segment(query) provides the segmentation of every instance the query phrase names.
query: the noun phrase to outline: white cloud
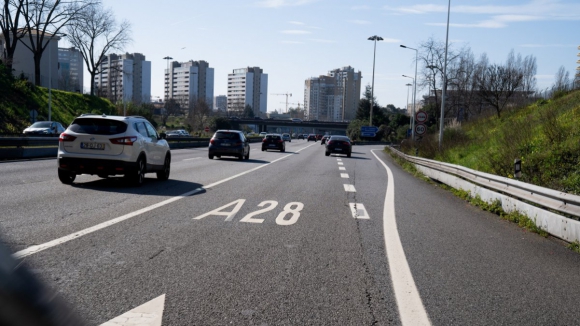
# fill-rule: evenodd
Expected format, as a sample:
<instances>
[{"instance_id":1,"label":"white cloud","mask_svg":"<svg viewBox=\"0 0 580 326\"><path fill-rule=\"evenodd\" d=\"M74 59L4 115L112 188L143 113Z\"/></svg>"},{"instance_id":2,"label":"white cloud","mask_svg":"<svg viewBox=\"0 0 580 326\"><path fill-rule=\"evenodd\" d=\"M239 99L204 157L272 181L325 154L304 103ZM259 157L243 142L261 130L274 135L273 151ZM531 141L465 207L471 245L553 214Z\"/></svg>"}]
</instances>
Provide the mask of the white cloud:
<instances>
[{"instance_id":1,"label":"white cloud","mask_svg":"<svg viewBox=\"0 0 580 326\"><path fill-rule=\"evenodd\" d=\"M300 30L284 30L280 33L287 34L300 35L307 34L311 34L311 32L310 31Z\"/></svg>"},{"instance_id":2,"label":"white cloud","mask_svg":"<svg viewBox=\"0 0 580 326\"><path fill-rule=\"evenodd\" d=\"M297 21L291 21L288 23L295 25L305 25L305 23Z\"/></svg>"},{"instance_id":3,"label":"white cloud","mask_svg":"<svg viewBox=\"0 0 580 326\"><path fill-rule=\"evenodd\" d=\"M349 20L348 22L355 24L362 25L367 25L371 24L371 22L364 20Z\"/></svg>"},{"instance_id":4,"label":"white cloud","mask_svg":"<svg viewBox=\"0 0 580 326\"><path fill-rule=\"evenodd\" d=\"M311 41L321 43L336 43L338 42L334 40L320 39L310 39Z\"/></svg>"},{"instance_id":5,"label":"white cloud","mask_svg":"<svg viewBox=\"0 0 580 326\"><path fill-rule=\"evenodd\" d=\"M280 43L285 44L304 44L304 42L294 41L280 41Z\"/></svg>"},{"instance_id":6,"label":"white cloud","mask_svg":"<svg viewBox=\"0 0 580 326\"><path fill-rule=\"evenodd\" d=\"M580 4L575 0L566 4L564 0L530 0L526 3L518 5L489 5L473 6L463 5L457 6L451 5L451 12L452 16L458 14L478 15L483 16L481 20L470 24L453 24L454 27L473 28L501 28L506 27L511 23L537 21L572 20L580 20ZM447 5L429 4L419 4L421 5L403 6L396 7L388 6L382 8L394 14L416 14L447 13L448 9ZM427 25L434 26L443 26L447 24L431 23L427 23Z\"/></svg>"},{"instance_id":7,"label":"white cloud","mask_svg":"<svg viewBox=\"0 0 580 326\"><path fill-rule=\"evenodd\" d=\"M265 0L257 2L259 3L256 4L261 7L271 8L275 8L293 6L297 6L306 5L317 1L319 0Z\"/></svg>"}]
</instances>

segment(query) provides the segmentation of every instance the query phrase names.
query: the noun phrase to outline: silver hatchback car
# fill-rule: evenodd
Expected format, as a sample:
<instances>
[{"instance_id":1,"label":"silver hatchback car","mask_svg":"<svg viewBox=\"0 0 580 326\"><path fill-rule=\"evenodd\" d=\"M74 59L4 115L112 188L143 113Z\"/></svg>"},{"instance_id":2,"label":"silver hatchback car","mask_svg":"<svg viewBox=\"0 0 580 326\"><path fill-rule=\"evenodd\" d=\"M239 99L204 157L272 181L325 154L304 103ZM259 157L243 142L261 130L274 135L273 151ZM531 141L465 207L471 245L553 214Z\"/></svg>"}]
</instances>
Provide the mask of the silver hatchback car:
<instances>
[{"instance_id":1,"label":"silver hatchback car","mask_svg":"<svg viewBox=\"0 0 580 326\"><path fill-rule=\"evenodd\" d=\"M133 184L139 186L143 185L145 173L156 172L158 180L168 180L170 172L171 152L164 133L159 134L147 119L137 116L128 116L84 115L76 118L66 130L60 135L57 160L59 180L65 184L72 184L77 174L86 174L97 175L103 178L113 175L122 175Z\"/></svg>"}]
</instances>

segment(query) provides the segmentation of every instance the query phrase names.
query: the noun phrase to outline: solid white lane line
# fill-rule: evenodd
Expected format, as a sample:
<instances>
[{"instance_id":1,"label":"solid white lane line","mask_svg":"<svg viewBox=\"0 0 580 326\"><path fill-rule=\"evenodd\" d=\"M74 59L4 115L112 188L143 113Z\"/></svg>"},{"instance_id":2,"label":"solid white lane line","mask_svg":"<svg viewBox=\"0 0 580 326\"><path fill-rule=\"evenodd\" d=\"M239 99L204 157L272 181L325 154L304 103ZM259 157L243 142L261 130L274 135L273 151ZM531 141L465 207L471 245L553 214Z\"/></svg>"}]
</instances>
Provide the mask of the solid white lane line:
<instances>
[{"instance_id":1,"label":"solid white lane line","mask_svg":"<svg viewBox=\"0 0 580 326\"><path fill-rule=\"evenodd\" d=\"M398 232L396 220L395 209L394 179L391 171L387 165L371 149L371 152L384 167L387 171L388 180L386 193L383 210L383 222L386 252L388 263L400 317L402 325L432 325L425 309L411 273Z\"/></svg>"},{"instance_id":2,"label":"solid white lane line","mask_svg":"<svg viewBox=\"0 0 580 326\"><path fill-rule=\"evenodd\" d=\"M354 185L346 184L342 185L344 186L344 190L347 192L356 192Z\"/></svg>"},{"instance_id":3,"label":"solid white lane line","mask_svg":"<svg viewBox=\"0 0 580 326\"><path fill-rule=\"evenodd\" d=\"M211 188L223 183L239 177L275 163L288 157L294 155L294 153L279 158L269 163L264 164L241 173L188 192L141 209L99 224L74 233L39 245L35 245L14 253L13 256L18 259L34 254L59 245L80 237L94 232L142 214L184 198L198 193L206 189ZM311 146L311 145L296 151L295 154Z\"/></svg>"},{"instance_id":4,"label":"solid white lane line","mask_svg":"<svg viewBox=\"0 0 580 326\"><path fill-rule=\"evenodd\" d=\"M347 178L348 180L349 176L347 173L346 173L341 173L341 178Z\"/></svg>"},{"instance_id":5,"label":"solid white lane line","mask_svg":"<svg viewBox=\"0 0 580 326\"><path fill-rule=\"evenodd\" d=\"M353 218L362 219L370 219L366 209L362 203L349 203L349 204Z\"/></svg>"},{"instance_id":6,"label":"solid white lane line","mask_svg":"<svg viewBox=\"0 0 580 326\"><path fill-rule=\"evenodd\" d=\"M344 163L342 162L338 162L338 165L344 165Z\"/></svg>"},{"instance_id":7,"label":"solid white lane line","mask_svg":"<svg viewBox=\"0 0 580 326\"><path fill-rule=\"evenodd\" d=\"M339 170L344 171L347 169L344 167L339 167Z\"/></svg>"}]
</instances>

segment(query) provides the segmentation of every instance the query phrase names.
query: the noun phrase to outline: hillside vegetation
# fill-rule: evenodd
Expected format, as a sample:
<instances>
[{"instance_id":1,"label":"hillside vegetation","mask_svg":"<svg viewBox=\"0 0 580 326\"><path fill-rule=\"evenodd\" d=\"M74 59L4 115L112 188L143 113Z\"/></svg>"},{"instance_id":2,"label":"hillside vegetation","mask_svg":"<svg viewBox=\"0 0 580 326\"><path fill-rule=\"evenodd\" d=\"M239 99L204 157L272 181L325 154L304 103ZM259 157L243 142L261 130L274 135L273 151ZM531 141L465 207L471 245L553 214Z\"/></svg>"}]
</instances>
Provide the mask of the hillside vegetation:
<instances>
[{"instance_id":1,"label":"hillside vegetation","mask_svg":"<svg viewBox=\"0 0 580 326\"><path fill-rule=\"evenodd\" d=\"M37 87L25 80L15 79L6 72L5 67L0 62L0 133L21 133L23 129L30 125L30 111L35 109L38 113L36 120L48 120L48 89L43 87ZM102 98L70 92L59 91L52 89L51 116L52 120L60 122L66 126L77 116L84 113L110 114L117 111L115 107L110 101Z\"/></svg>"},{"instance_id":2,"label":"hillside vegetation","mask_svg":"<svg viewBox=\"0 0 580 326\"><path fill-rule=\"evenodd\" d=\"M514 159L519 158L522 163L522 174L521 181L569 193L580 194L580 90L570 92L561 92L549 100L540 100L528 106L506 111L500 119L496 116L478 119L461 125L447 126L444 133L442 152L438 151L438 134L431 134L416 143L404 142L402 148L408 153L414 153L416 147L420 156L456 164L480 171L511 178L514 177Z\"/></svg>"}]
</instances>

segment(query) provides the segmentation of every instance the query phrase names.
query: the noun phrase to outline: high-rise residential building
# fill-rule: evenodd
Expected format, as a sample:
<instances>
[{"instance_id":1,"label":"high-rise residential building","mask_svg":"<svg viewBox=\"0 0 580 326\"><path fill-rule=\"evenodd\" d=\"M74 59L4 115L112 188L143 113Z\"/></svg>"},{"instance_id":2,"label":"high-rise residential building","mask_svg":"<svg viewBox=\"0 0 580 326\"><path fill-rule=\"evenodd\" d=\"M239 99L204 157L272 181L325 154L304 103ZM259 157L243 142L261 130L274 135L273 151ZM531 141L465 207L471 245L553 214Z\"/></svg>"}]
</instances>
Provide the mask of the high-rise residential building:
<instances>
[{"instance_id":1,"label":"high-rise residential building","mask_svg":"<svg viewBox=\"0 0 580 326\"><path fill-rule=\"evenodd\" d=\"M258 67L246 67L248 68L234 69L232 74L228 74L227 107L228 112L235 112L241 114L247 105L251 106L255 116L265 115L267 111L267 97L268 75L263 73L262 69Z\"/></svg>"},{"instance_id":2,"label":"high-rise residential building","mask_svg":"<svg viewBox=\"0 0 580 326\"><path fill-rule=\"evenodd\" d=\"M62 90L76 92L83 92L83 79L84 63L82 53L74 47L69 48L58 48L58 88Z\"/></svg>"},{"instance_id":3,"label":"high-rise residential building","mask_svg":"<svg viewBox=\"0 0 580 326\"><path fill-rule=\"evenodd\" d=\"M354 68L349 66L338 69L331 70L328 74L317 77L309 78L305 82L304 104L309 120L334 121L347 121L352 120L356 117L356 112L361 92L361 82L362 76L360 71L355 72Z\"/></svg>"},{"instance_id":4,"label":"high-rise residential building","mask_svg":"<svg viewBox=\"0 0 580 326\"><path fill-rule=\"evenodd\" d=\"M185 108L189 107L189 104L201 99L205 101L210 107L213 105L214 87L214 68L210 68L208 62L202 60L198 61L191 60L187 62L170 62L169 70L165 69L165 96L166 102L170 97L176 100Z\"/></svg>"},{"instance_id":5,"label":"high-rise residential building","mask_svg":"<svg viewBox=\"0 0 580 326\"><path fill-rule=\"evenodd\" d=\"M226 112L227 108L227 96L225 95L219 95L214 97L214 109L215 111L219 111Z\"/></svg>"},{"instance_id":6,"label":"high-rise residential building","mask_svg":"<svg viewBox=\"0 0 580 326\"><path fill-rule=\"evenodd\" d=\"M151 99L151 62L145 60L145 56L140 53L127 53L122 55L110 54L103 58L100 64L100 71L96 74L95 79L96 95L108 98L114 102L132 102L137 104L144 103L149 103Z\"/></svg>"}]
</instances>

